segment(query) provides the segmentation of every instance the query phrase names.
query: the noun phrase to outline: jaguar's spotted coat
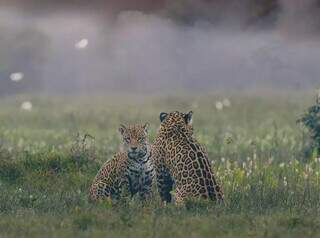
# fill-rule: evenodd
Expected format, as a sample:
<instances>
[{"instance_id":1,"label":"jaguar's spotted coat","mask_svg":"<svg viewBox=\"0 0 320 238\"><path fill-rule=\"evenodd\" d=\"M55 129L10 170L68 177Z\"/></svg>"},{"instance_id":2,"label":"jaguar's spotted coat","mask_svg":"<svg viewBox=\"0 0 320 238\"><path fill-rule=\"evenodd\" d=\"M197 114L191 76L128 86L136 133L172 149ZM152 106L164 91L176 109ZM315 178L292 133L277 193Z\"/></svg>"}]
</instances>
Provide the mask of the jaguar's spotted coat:
<instances>
[{"instance_id":1,"label":"jaguar's spotted coat","mask_svg":"<svg viewBox=\"0 0 320 238\"><path fill-rule=\"evenodd\" d=\"M211 168L206 150L197 141L193 136L192 117L192 111L186 114L175 111L171 113L161 113L160 118L161 124L156 136L155 142L152 148L152 156L156 171L158 188L162 201L171 202L171 191L174 185L176 190L175 195L175 199L176 203L180 203L184 202L186 198L202 198L223 201L223 194L219 185L218 185Z\"/></svg>"},{"instance_id":2,"label":"jaguar's spotted coat","mask_svg":"<svg viewBox=\"0 0 320 238\"><path fill-rule=\"evenodd\" d=\"M90 191L90 199L94 201L106 198L109 198L113 200L118 200L123 193L128 193L132 195L139 194L140 199L144 200L150 197L152 192L152 181L154 176L153 167L151 160L151 153L147 138L147 124L143 126L137 125L126 127L122 125L119 129L123 140L123 151L116 154L113 158L104 164L93 181Z\"/></svg>"}]
</instances>

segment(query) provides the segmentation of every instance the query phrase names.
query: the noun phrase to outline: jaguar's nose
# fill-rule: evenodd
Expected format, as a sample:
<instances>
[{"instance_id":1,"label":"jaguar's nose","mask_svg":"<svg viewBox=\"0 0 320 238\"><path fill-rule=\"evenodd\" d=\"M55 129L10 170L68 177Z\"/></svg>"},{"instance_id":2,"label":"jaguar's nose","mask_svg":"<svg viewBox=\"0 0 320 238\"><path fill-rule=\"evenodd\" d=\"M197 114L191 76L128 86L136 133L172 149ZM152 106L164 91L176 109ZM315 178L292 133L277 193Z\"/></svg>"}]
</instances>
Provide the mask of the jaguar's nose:
<instances>
[{"instance_id":1,"label":"jaguar's nose","mask_svg":"<svg viewBox=\"0 0 320 238\"><path fill-rule=\"evenodd\" d=\"M136 151L137 149L137 147L131 147L132 152L133 151Z\"/></svg>"}]
</instances>

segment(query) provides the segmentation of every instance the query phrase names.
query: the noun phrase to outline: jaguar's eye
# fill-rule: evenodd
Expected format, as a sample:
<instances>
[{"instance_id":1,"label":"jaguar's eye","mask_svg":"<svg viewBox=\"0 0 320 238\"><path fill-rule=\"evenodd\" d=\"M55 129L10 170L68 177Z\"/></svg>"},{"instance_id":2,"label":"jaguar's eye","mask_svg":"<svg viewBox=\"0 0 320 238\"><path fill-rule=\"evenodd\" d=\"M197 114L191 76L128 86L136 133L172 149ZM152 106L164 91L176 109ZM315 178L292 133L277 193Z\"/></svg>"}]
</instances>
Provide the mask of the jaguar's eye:
<instances>
[{"instance_id":1,"label":"jaguar's eye","mask_svg":"<svg viewBox=\"0 0 320 238\"><path fill-rule=\"evenodd\" d=\"M140 139L139 137L139 142L142 143L145 141L145 138L141 137Z\"/></svg>"},{"instance_id":2,"label":"jaguar's eye","mask_svg":"<svg viewBox=\"0 0 320 238\"><path fill-rule=\"evenodd\" d=\"M131 139L130 141L130 137L125 137L124 139L126 143L130 143Z\"/></svg>"}]
</instances>

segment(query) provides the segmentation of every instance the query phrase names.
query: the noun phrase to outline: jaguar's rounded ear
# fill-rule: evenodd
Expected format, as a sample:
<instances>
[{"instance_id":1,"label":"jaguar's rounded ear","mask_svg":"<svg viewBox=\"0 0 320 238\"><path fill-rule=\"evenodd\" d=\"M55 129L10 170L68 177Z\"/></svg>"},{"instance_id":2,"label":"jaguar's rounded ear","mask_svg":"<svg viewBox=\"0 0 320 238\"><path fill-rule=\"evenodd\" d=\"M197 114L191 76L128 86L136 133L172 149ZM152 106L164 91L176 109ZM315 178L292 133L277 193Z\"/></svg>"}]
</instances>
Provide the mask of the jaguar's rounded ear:
<instances>
[{"instance_id":1,"label":"jaguar's rounded ear","mask_svg":"<svg viewBox=\"0 0 320 238\"><path fill-rule=\"evenodd\" d=\"M168 115L168 113L162 112L160 114L160 122L163 122Z\"/></svg>"},{"instance_id":2,"label":"jaguar's rounded ear","mask_svg":"<svg viewBox=\"0 0 320 238\"><path fill-rule=\"evenodd\" d=\"M126 130L126 127L122 124L120 124L119 131L122 136Z\"/></svg>"},{"instance_id":3,"label":"jaguar's rounded ear","mask_svg":"<svg viewBox=\"0 0 320 238\"><path fill-rule=\"evenodd\" d=\"M149 123L145 123L145 125L143 127L145 131L145 133L148 133Z\"/></svg>"},{"instance_id":4,"label":"jaguar's rounded ear","mask_svg":"<svg viewBox=\"0 0 320 238\"><path fill-rule=\"evenodd\" d=\"M193 119L193 112L192 111L188 112L186 115L185 113L184 119L185 117L185 121L187 125L192 125Z\"/></svg>"}]
</instances>

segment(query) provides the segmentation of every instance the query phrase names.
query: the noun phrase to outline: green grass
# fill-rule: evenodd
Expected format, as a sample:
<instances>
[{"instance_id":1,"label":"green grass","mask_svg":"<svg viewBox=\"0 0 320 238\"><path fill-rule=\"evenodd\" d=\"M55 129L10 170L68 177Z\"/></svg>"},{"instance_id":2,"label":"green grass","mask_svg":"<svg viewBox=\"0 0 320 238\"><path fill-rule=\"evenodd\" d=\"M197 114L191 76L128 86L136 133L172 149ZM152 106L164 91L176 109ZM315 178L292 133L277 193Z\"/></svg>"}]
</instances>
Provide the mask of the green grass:
<instances>
[{"instance_id":1,"label":"green grass","mask_svg":"<svg viewBox=\"0 0 320 238\"><path fill-rule=\"evenodd\" d=\"M278 94L250 95L238 94L224 95L215 94L202 96L188 95L166 97L110 96L89 98L83 97L73 97L53 98L23 96L2 99L0 103L0 217L0 237L303 237L320 237L320 161L313 155L306 132L296 124L296 120L312 102L310 94L287 93L283 95ZM196 138L207 147L213 167L225 191L226 206L204 203L188 203L185 208L170 205L162 207L157 196L151 204L143 206L136 199L114 206L106 202L98 204L89 204L87 197L89 186L101 164L108 159L118 150L119 144L118 126L122 123L151 122L150 140L154 138L159 122L159 112L171 110L194 111L194 122ZM216 110L215 102L226 97L230 99L232 107ZM34 107L30 112L20 110L19 106L23 100L31 100ZM77 132L82 136L87 133L94 137L83 144L77 141Z\"/></svg>"}]
</instances>

